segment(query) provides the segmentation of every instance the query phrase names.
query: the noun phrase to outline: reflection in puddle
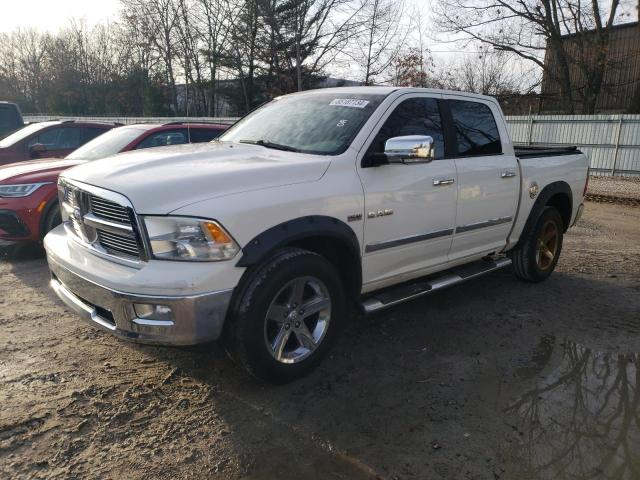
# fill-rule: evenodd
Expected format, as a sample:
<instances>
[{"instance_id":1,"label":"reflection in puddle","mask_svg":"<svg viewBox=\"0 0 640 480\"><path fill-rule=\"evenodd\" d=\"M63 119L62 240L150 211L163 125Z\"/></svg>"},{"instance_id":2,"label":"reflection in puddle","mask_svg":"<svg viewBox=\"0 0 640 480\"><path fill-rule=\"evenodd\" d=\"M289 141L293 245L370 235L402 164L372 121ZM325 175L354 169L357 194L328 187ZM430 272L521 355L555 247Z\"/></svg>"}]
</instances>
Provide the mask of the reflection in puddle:
<instances>
[{"instance_id":1,"label":"reflection in puddle","mask_svg":"<svg viewBox=\"0 0 640 480\"><path fill-rule=\"evenodd\" d=\"M640 479L640 393L638 389L640 377L637 354L610 354L598 353L575 343L566 342L561 346L562 356L560 365L534 388L507 408L507 412L516 416L516 426L522 434L522 440L512 453L519 461L515 466L514 478L625 479Z\"/></svg>"}]
</instances>

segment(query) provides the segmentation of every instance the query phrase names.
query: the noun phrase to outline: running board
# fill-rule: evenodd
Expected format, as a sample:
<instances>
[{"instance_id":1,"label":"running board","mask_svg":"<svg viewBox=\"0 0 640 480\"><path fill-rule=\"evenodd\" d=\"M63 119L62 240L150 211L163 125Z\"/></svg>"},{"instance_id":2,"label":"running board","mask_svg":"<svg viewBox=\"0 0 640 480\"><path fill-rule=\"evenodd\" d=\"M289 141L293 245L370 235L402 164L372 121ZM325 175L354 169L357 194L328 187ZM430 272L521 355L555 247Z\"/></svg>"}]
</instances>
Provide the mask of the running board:
<instances>
[{"instance_id":1,"label":"running board","mask_svg":"<svg viewBox=\"0 0 640 480\"><path fill-rule=\"evenodd\" d=\"M485 259L455 268L444 272L389 288L367 295L361 304L365 314L369 314L424 296L433 292L465 281L511 265L511 258L499 258L497 259Z\"/></svg>"}]
</instances>

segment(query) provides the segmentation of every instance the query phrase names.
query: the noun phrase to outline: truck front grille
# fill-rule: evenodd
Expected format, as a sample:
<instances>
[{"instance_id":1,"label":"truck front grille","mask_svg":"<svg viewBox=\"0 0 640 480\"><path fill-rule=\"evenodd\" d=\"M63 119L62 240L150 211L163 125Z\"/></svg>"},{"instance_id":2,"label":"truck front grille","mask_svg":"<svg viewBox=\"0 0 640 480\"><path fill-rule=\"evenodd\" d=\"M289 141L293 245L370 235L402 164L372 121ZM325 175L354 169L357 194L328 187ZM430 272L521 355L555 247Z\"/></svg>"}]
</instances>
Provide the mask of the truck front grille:
<instances>
[{"instance_id":1,"label":"truck front grille","mask_svg":"<svg viewBox=\"0 0 640 480\"><path fill-rule=\"evenodd\" d=\"M122 254L139 259L139 252L138 245L135 239L129 236L112 233L98 228L96 230L99 244L110 253L115 255Z\"/></svg>"},{"instance_id":2,"label":"truck front grille","mask_svg":"<svg viewBox=\"0 0 640 480\"><path fill-rule=\"evenodd\" d=\"M113 222L130 225L131 221L126 207L120 205L116 203L99 197L91 194L90 193L89 198L90 211L96 216Z\"/></svg>"},{"instance_id":3,"label":"truck front grille","mask_svg":"<svg viewBox=\"0 0 640 480\"><path fill-rule=\"evenodd\" d=\"M91 192L86 191L74 185L66 183L60 186L65 189L61 194L64 204L62 208L68 212L67 223L70 229L81 242L98 251L129 260L139 260L142 256L142 242L135 224L135 217L131 208Z\"/></svg>"}]
</instances>

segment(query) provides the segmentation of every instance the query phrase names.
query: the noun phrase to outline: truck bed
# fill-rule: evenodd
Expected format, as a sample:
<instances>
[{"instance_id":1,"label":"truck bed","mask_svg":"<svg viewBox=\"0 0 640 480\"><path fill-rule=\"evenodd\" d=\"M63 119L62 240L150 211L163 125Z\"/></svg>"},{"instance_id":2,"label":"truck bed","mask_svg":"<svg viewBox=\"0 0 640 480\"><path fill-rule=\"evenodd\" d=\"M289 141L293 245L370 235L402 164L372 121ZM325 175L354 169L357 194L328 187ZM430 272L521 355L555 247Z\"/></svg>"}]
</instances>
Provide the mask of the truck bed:
<instances>
[{"instance_id":1,"label":"truck bed","mask_svg":"<svg viewBox=\"0 0 640 480\"><path fill-rule=\"evenodd\" d=\"M564 155L580 154L582 152L575 146L551 145L538 145L534 146L514 145L514 149L515 155L519 158L546 157Z\"/></svg>"}]
</instances>

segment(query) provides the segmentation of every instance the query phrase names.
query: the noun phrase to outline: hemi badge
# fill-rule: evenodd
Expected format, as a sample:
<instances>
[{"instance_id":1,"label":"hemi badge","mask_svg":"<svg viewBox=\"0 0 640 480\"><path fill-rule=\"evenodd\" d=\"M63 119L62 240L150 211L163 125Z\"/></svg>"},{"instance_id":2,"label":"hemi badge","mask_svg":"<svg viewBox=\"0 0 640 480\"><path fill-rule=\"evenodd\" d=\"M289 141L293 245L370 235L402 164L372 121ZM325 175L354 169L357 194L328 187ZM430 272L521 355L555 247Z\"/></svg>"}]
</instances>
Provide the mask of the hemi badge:
<instances>
[{"instance_id":1,"label":"hemi badge","mask_svg":"<svg viewBox=\"0 0 640 480\"><path fill-rule=\"evenodd\" d=\"M358 221L362 220L363 215L361 214L352 214L354 215L349 215L347 218L348 222Z\"/></svg>"}]
</instances>

